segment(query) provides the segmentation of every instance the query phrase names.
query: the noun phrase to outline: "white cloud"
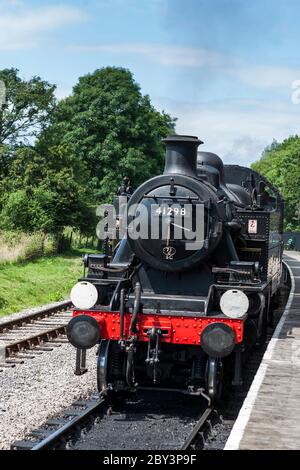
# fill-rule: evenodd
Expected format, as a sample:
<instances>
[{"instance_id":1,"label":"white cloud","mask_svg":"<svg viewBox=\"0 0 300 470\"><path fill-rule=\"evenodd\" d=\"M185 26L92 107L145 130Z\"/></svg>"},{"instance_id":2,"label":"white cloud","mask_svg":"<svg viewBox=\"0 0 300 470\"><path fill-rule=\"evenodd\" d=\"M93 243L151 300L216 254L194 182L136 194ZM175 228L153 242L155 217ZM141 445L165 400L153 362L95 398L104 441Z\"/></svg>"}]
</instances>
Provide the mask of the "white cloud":
<instances>
[{"instance_id":1,"label":"white cloud","mask_svg":"<svg viewBox=\"0 0 300 470\"><path fill-rule=\"evenodd\" d=\"M96 52L140 55L149 61L159 63L160 65L169 66L187 67L220 66L223 62L223 57L217 53L206 49L160 44L134 43L118 43L116 44L106 44L90 46L76 46L69 48L73 51L78 52Z\"/></svg>"},{"instance_id":2,"label":"white cloud","mask_svg":"<svg viewBox=\"0 0 300 470\"><path fill-rule=\"evenodd\" d=\"M23 0L0 0L0 9L1 7L14 6L19 6L23 4Z\"/></svg>"},{"instance_id":3,"label":"white cloud","mask_svg":"<svg viewBox=\"0 0 300 470\"><path fill-rule=\"evenodd\" d=\"M203 150L215 152L228 163L247 165L258 159L266 146L271 144L274 139L281 141L291 135L299 133L300 123L300 106L270 102L251 101L243 102L231 101L220 103L201 104L197 105L165 100L160 97L152 100L157 109L164 109L173 116L178 117L176 131L181 134L197 135L200 139L204 141Z\"/></svg>"},{"instance_id":4,"label":"white cloud","mask_svg":"<svg viewBox=\"0 0 300 470\"><path fill-rule=\"evenodd\" d=\"M261 66L245 67L241 66L241 67L230 68L226 71L230 74L238 78L245 83L253 86L267 88L273 88L290 87L293 81L300 78L300 68L288 67L265 66Z\"/></svg>"},{"instance_id":5,"label":"white cloud","mask_svg":"<svg viewBox=\"0 0 300 470\"><path fill-rule=\"evenodd\" d=\"M0 22L0 50L7 50L31 48L39 45L43 33L53 31L63 26L84 20L87 16L80 9L61 5L30 9L14 9L12 13L6 8L1 11Z\"/></svg>"},{"instance_id":6,"label":"white cloud","mask_svg":"<svg viewBox=\"0 0 300 470\"><path fill-rule=\"evenodd\" d=\"M86 45L75 46L68 48L74 52L86 52L118 54L141 56L146 60L163 66L170 67L210 68L215 69L215 73L221 73L254 87L265 88L275 88L290 87L292 82L300 77L300 68L290 67L282 67L271 65L260 66L254 65L253 66L245 65L241 60L234 57L225 55L209 49L179 46L163 44L135 43L116 43L112 44Z\"/></svg>"}]
</instances>

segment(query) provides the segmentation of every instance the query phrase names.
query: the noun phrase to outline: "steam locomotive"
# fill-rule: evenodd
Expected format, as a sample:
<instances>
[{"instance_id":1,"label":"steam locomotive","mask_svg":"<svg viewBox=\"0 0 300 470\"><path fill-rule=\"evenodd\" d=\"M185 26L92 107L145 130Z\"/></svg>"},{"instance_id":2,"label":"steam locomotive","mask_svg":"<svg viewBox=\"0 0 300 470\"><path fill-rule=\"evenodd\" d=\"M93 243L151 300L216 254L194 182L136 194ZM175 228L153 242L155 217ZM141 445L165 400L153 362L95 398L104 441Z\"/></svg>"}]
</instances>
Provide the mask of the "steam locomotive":
<instances>
[{"instance_id":1,"label":"steam locomotive","mask_svg":"<svg viewBox=\"0 0 300 470\"><path fill-rule=\"evenodd\" d=\"M283 245L282 236L284 203L278 191L262 176L251 169L235 165L224 165L216 154L196 151L202 142L193 136L176 135L165 138L166 152L164 173L141 184L133 193L115 201L115 225L124 229L112 254L91 254L84 257L85 274L72 289L71 298L75 307L67 331L69 341L77 349L75 374L86 372L86 350L98 344L97 380L99 392L106 395L135 390L140 387L178 390L188 394L207 394L212 401L220 398L225 368L234 386L242 384L243 354L254 346L265 342L268 324L272 321L272 301L276 298L281 278Z\"/></svg>"}]
</instances>

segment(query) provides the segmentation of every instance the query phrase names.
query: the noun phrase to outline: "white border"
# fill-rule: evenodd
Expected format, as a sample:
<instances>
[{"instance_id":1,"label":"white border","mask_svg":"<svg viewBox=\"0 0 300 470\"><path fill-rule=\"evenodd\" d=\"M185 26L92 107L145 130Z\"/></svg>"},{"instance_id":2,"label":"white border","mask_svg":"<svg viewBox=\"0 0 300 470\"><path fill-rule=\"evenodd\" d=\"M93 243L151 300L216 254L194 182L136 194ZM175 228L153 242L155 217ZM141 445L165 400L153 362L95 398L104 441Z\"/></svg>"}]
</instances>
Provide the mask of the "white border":
<instances>
[{"instance_id":1,"label":"white border","mask_svg":"<svg viewBox=\"0 0 300 470\"><path fill-rule=\"evenodd\" d=\"M289 313L294 296L295 286L295 280L291 269L285 260L284 262L288 269L291 280L291 289L287 303L283 314L268 345L260 365L257 371L249 391L237 418L224 448L224 450L238 450L251 414L254 405L260 388L264 379L268 367L268 363L267 361L271 359L276 344L278 340L286 318Z\"/></svg>"}]
</instances>

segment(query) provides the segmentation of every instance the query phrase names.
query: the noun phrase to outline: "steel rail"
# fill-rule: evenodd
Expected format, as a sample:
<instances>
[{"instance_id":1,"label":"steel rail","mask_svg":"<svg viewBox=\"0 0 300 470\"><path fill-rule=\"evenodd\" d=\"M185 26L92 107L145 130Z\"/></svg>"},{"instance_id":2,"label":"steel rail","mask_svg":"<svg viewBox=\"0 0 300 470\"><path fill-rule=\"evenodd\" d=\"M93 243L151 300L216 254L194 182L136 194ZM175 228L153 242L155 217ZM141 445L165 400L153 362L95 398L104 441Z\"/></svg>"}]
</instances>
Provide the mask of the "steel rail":
<instances>
[{"instance_id":1,"label":"steel rail","mask_svg":"<svg viewBox=\"0 0 300 470\"><path fill-rule=\"evenodd\" d=\"M33 335L27 337L13 342L5 346L5 359L11 357L16 353L20 353L26 349L30 349L31 347L40 346L45 343L50 341L66 333L66 325L57 325L59 326L46 330L37 332L37 334Z\"/></svg>"},{"instance_id":2,"label":"steel rail","mask_svg":"<svg viewBox=\"0 0 300 470\"><path fill-rule=\"evenodd\" d=\"M104 399L100 399L90 403L81 413L76 415L69 421L54 431L49 435L36 444L35 443L31 449L33 451L49 449L52 446L63 437L71 433L73 428L74 428L80 424L85 420L98 409L102 407L105 401Z\"/></svg>"},{"instance_id":3,"label":"steel rail","mask_svg":"<svg viewBox=\"0 0 300 470\"><path fill-rule=\"evenodd\" d=\"M7 367L14 367L16 364L23 363L25 359L31 357L24 354L27 350L52 350L54 346L59 346L64 340L59 337L66 334L67 318L62 318L58 315L61 313L64 314L66 310L72 306L72 302L68 300L49 307L45 307L23 316L0 323L0 370ZM51 322L47 322L47 318L52 318ZM52 344L47 346L46 342L52 342Z\"/></svg>"},{"instance_id":4,"label":"steel rail","mask_svg":"<svg viewBox=\"0 0 300 470\"><path fill-rule=\"evenodd\" d=\"M199 433L201 429L205 424L209 416L210 416L214 409L212 406L208 406L204 412L203 412L198 421L194 427L192 431L181 447L180 450L188 450L196 438Z\"/></svg>"},{"instance_id":5,"label":"steel rail","mask_svg":"<svg viewBox=\"0 0 300 470\"><path fill-rule=\"evenodd\" d=\"M61 310L66 309L72 306L71 300L67 300L61 302L54 306L50 307L44 307L34 312L29 313L21 317L13 319L0 323L0 333L4 333L8 330L12 330L16 327L20 327L25 324L27 324L31 322L51 315Z\"/></svg>"}]
</instances>

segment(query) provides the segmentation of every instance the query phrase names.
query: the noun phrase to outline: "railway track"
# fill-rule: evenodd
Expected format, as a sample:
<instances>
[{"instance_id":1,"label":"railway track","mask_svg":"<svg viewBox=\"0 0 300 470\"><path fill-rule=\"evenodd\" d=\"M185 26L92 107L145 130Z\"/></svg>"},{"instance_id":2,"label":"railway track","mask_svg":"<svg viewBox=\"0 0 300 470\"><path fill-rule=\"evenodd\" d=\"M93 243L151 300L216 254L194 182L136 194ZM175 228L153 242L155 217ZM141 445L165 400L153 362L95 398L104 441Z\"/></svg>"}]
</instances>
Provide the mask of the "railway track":
<instances>
[{"instance_id":1,"label":"railway track","mask_svg":"<svg viewBox=\"0 0 300 470\"><path fill-rule=\"evenodd\" d=\"M96 395L88 400L79 400L75 402L57 418L50 419L44 423L42 427L31 432L26 439L14 442L11 447L12 450L31 450L33 451L40 450L68 448L68 442L70 442L80 434L82 430L88 428L90 423L93 425L93 421L107 415L109 420L112 420L111 416L118 413L112 411L105 399L97 397ZM171 447L175 449L184 451L197 448L196 442L200 435L202 437L201 432L210 423L208 420L214 410L212 406L208 405L201 414L198 420L194 424L191 430L184 440L179 439ZM104 436L106 432L106 427L102 425L102 432Z\"/></svg>"},{"instance_id":2,"label":"railway track","mask_svg":"<svg viewBox=\"0 0 300 470\"><path fill-rule=\"evenodd\" d=\"M49 351L67 341L65 336L66 330L66 326L70 318L70 309L72 305L70 301L63 301L52 307L42 308L34 312L11 319L0 323L0 372L7 368L16 366L17 364L24 363L25 360L33 358L37 354L41 354L45 351Z\"/></svg>"},{"instance_id":3,"label":"railway track","mask_svg":"<svg viewBox=\"0 0 300 470\"><path fill-rule=\"evenodd\" d=\"M86 424L88 419L92 416L99 415L105 411L105 400L95 396L88 400L79 400L73 403L71 408L64 411L60 418L50 419L43 425L43 427L30 433L29 439L17 441L11 446L11 450L38 450L55 449L56 446L61 447L70 435L75 432L84 424Z\"/></svg>"},{"instance_id":4,"label":"railway track","mask_svg":"<svg viewBox=\"0 0 300 470\"><path fill-rule=\"evenodd\" d=\"M185 451L190 449L193 447L197 447L197 444L195 443L199 438L200 434L202 431L206 426L209 418L215 410L214 409L211 405L208 405L208 406L205 410L201 415L198 421L195 425L192 431L185 441L184 442L180 449L180 450ZM204 442L204 436L202 433L201 436Z\"/></svg>"}]
</instances>

